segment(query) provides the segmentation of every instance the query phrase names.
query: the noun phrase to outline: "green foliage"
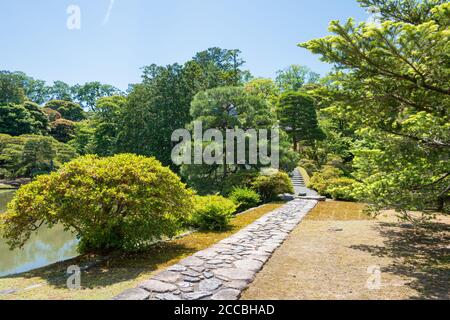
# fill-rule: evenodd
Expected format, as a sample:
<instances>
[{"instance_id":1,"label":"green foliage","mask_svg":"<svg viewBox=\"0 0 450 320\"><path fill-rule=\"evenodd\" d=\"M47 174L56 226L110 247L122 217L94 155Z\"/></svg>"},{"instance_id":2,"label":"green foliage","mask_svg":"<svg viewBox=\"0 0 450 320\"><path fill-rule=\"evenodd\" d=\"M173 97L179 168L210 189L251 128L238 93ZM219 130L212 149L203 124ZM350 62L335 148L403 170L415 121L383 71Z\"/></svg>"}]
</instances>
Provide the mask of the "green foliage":
<instances>
[{"instance_id":1,"label":"green foliage","mask_svg":"<svg viewBox=\"0 0 450 320\"><path fill-rule=\"evenodd\" d=\"M297 91L307 84L313 84L318 82L320 75L311 71L308 67L299 65L292 65L287 68L283 70L277 71L276 83L282 92L286 92L293 91Z\"/></svg>"},{"instance_id":2,"label":"green foliage","mask_svg":"<svg viewBox=\"0 0 450 320\"><path fill-rule=\"evenodd\" d=\"M266 129L270 130L275 124L275 120L271 114L269 106L264 100L257 96L251 94L241 87L221 87L204 91L197 94L194 98L191 104L191 115L194 120L202 123L203 131L210 129L217 129L225 140L227 134L227 130L238 128L244 131L251 129L255 130L253 133L247 132L246 136L248 140L246 143L246 163L237 164L237 159L231 163L227 162L226 144L221 145L217 145L212 141L203 143L202 147L205 152L211 151L211 156L214 152L215 163L199 165L193 164L182 166L181 173L187 180L189 184L202 194L219 192L225 193L225 186L223 181L229 179L229 177L244 171L257 169L263 165L259 164L249 164L248 158L249 150L249 140L256 137L256 130L261 129ZM189 129L193 129L194 123L190 123ZM270 142L270 136L267 141Z\"/></svg>"},{"instance_id":3,"label":"green foliage","mask_svg":"<svg viewBox=\"0 0 450 320\"><path fill-rule=\"evenodd\" d=\"M81 155L94 154L95 145L94 142L94 135L96 131L95 125L94 121L90 120L83 121L74 123L75 127L75 135L73 139L69 141L69 145L75 149L77 153Z\"/></svg>"},{"instance_id":4,"label":"green foliage","mask_svg":"<svg viewBox=\"0 0 450 320\"><path fill-rule=\"evenodd\" d=\"M97 100L103 97L107 97L121 94L120 90L111 85L105 84L104 84L97 81L93 82L89 82L82 85L76 85L71 88L75 102L76 101L84 108L95 111L96 104Z\"/></svg>"},{"instance_id":5,"label":"green foliage","mask_svg":"<svg viewBox=\"0 0 450 320\"><path fill-rule=\"evenodd\" d=\"M40 176L33 182L20 188L9 206L7 213L1 216L1 230L11 248L21 247L29 237L31 232L44 223L50 226L61 224L66 228L75 232L80 240L79 248L80 252L105 252L116 250L127 252L143 249L154 241L166 236L170 237L175 235L191 213L193 206L193 195L170 169L162 166L157 160L129 154L123 154L108 158L100 158L93 156L81 157L63 166L60 170L49 175Z\"/></svg>"},{"instance_id":6,"label":"green foliage","mask_svg":"<svg viewBox=\"0 0 450 320\"><path fill-rule=\"evenodd\" d=\"M331 36L310 41L301 45L314 53L322 55L322 60L333 64L337 67L325 87L323 100L334 119L343 119L347 128L352 128L354 132L351 143L351 152L354 156L353 166L356 171L352 173L361 183L355 192L360 199L371 203L376 211L388 208L395 208L409 218L407 211L415 210L427 213L438 210L443 211L450 197L448 183L450 175L449 159L450 149L449 111L450 101L450 70L448 62L449 46L450 5L447 1L431 0L422 1L406 0L369 0L360 2L366 7L374 5L380 8L381 23L366 23L356 24L351 18L345 25L333 20L330 25Z\"/></svg>"},{"instance_id":7,"label":"green foliage","mask_svg":"<svg viewBox=\"0 0 450 320\"><path fill-rule=\"evenodd\" d=\"M32 177L41 173L47 173L54 169L58 168L63 164L71 160L77 155L74 149L64 144L60 143L51 137L33 135L29 136L20 136L16 137L4 134L0 134L0 177L5 178L12 179L20 177Z\"/></svg>"},{"instance_id":8,"label":"green foliage","mask_svg":"<svg viewBox=\"0 0 450 320\"><path fill-rule=\"evenodd\" d=\"M25 93L21 82L19 77L15 74L7 71L0 71L0 105L13 104L22 104L25 100Z\"/></svg>"},{"instance_id":9,"label":"green foliage","mask_svg":"<svg viewBox=\"0 0 450 320\"><path fill-rule=\"evenodd\" d=\"M294 190L292 182L288 174L282 172L278 172L270 175L262 175L257 178L252 185L253 189L260 195L263 202L266 203L277 200L279 199L279 195L287 193L294 194Z\"/></svg>"},{"instance_id":10,"label":"green foliage","mask_svg":"<svg viewBox=\"0 0 450 320\"><path fill-rule=\"evenodd\" d=\"M58 119L51 123L51 128L50 135L60 142L66 143L73 139L75 134L75 127L74 122L68 120L62 119Z\"/></svg>"},{"instance_id":11,"label":"green foliage","mask_svg":"<svg viewBox=\"0 0 450 320\"><path fill-rule=\"evenodd\" d=\"M236 211L237 207L234 202L221 196L214 195L212 196L196 196L195 199L194 211L191 217L191 225L201 230L216 231L220 231L226 229L229 225L231 219Z\"/></svg>"},{"instance_id":12,"label":"green foliage","mask_svg":"<svg viewBox=\"0 0 450 320\"><path fill-rule=\"evenodd\" d=\"M42 110L47 116L50 122L53 122L57 120L62 119L62 117L60 113L59 112L49 108L43 108Z\"/></svg>"},{"instance_id":13,"label":"green foliage","mask_svg":"<svg viewBox=\"0 0 450 320\"><path fill-rule=\"evenodd\" d=\"M313 175L310 180L308 187L316 190L320 195L331 197L336 200L347 200L351 201L355 200L354 190L358 184L356 180L343 176L343 172L339 169L331 166L325 166L323 169Z\"/></svg>"},{"instance_id":14,"label":"green foliage","mask_svg":"<svg viewBox=\"0 0 450 320\"><path fill-rule=\"evenodd\" d=\"M324 135L318 126L317 116L314 101L310 96L302 92L286 92L281 95L278 107L278 117L280 122L280 126L288 133L292 140L294 145L294 150L298 150L298 143L301 141L309 142L323 139Z\"/></svg>"},{"instance_id":15,"label":"green foliage","mask_svg":"<svg viewBox=\"0 0 450 320\"><path fill-rule=\"evenodd\" d=\"M72 121L76 122L84 120L86 116L81 106L75 103L69 101L59 100L50 100L45 106L45 108L51 109L59 112L62 118Z\"/></svg>"},{"instance_id":16,"label":"green foliage","mask_svg":"<svg viewBox=\"0 0 450 320\"><path fill-rule=\"evenodd\" d=\"M253 190L249 188L236 188L229 194L229 199L233 201L238 207L237 209L239 213L255 207L261 203L261 199L258 193Z\"/></svg>"},{"instance_id":17,"label":"green foliage","mask_svg":"<svg viewBox=\"0 0 450 320\"><path fill-rule=\"evenodd\" d=\"M49 124L47 116L37 104L27 101L22 104L12 104L0 105L0 133L8 134L16 136L24 134L47 134L49 128Z\"/></svg>"}]
</instances>

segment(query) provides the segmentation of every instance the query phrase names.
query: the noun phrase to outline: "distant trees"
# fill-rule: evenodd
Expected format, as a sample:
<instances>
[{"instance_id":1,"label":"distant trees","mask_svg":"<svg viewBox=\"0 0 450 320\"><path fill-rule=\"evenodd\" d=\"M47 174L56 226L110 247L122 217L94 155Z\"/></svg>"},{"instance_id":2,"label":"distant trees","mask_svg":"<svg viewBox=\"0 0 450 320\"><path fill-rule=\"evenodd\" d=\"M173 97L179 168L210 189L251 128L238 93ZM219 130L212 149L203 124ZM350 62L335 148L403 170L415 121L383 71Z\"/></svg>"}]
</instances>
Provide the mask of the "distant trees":
<instances>
[{"instance_id":1,"label":"distant trees","mask_svg":"<svg viewBox=\"0 0 450 320\"><path fill-rule=\"evenodd\" d=\"M15 137L10 135L0 134L0 178L13 179L19 177L31 177L41 173L47 173L54 169L58 168L62 164L73 159L77 155L74 149L65 144L59 142L51 137L35 135L24 135Z\"/></svg>"},{"instance_id":2,"label":"distant trees","mask_svg":"<svg viewBox=\"0 0 450 320\"><path fill-rule=\"evenodd\" d=\"M183 65L175 64L164 67L155 65L151 65L144 68L142 83L134 86L128 97L128 102L123 114L123 120L118 141L120 151L156 157L165 165L171 165L174 170L179 169L174 167L171 158L171 150L174 145L171 141L172 132L177 129L183 128L191 121L190 104L195 94L203 90L220 86L242 84L248 73L241 69L244 62L240 57L240 51L215 48L210 49L197 53L192 60Z\"/></svg>"},{"instance_id":3,"label":"distant trees","mask_svg":"<svg viewBox=\"0 0 450 320\"><path fill-rule=\"evenodd\" d=\"M320 78L320 75L316 73L311 71L308 67L299 65L291 65L285 69L277 72L276 83L280 89L285 92L292 91L296 91L303 87L306 83L307 84L317 83Z\"/></svg>"},{"instance_id":4,"label":"distant trees","mask_svg":"<svg viewBox=\"0 0 450 320\"><path fill-rule=\"evenodd\" d=\"M81 106L77 104L70 101L58 100L52 100L46 103L45 108L48 108L58 112L64 119L77 122L78 121L83 121L86 117L85 113L81 107Z\"/></svg>"},{"instance_id":5,"label":"distant trees","mask_svg":"<svg viewBox=\"0 0 450 320\"><path fill-rule=\"evenodd\" d=\"M46 115L38 105L28 101L21 104L17 104L9 103L4 105L0 105L0 133L8 134L16 136L24 134L47 134L49 127L49 122Z\"/></svg>"},{"instance_id":6,"label":"distant trees","mask_svg":"<svg viewBox=\"0 0 450 320\"><path fill-rule=\"evenodd\" d=\"M282 94L279 100L277 111L280 125L282 129L288 133L293 142L294 150L299 150L299 142L304 141L309 144L316 140L321 140L325 138L324 133L320 130L317 119L316 109L313 98L311 98L308 94L300 92L287 92Z\"/></svg>"},{"instance_id":7,"label":"distant trees","mask_svg":"<svg viewBox=\"0 0 450 320\"><path fill-rule=\"evenodd\" d=\"M0 71L0 105L3 105L11 103L14 104L22 104L25 100L25 93L20 81L18 77L12 73L7 71Z\"/></svg>"}]
</instances>

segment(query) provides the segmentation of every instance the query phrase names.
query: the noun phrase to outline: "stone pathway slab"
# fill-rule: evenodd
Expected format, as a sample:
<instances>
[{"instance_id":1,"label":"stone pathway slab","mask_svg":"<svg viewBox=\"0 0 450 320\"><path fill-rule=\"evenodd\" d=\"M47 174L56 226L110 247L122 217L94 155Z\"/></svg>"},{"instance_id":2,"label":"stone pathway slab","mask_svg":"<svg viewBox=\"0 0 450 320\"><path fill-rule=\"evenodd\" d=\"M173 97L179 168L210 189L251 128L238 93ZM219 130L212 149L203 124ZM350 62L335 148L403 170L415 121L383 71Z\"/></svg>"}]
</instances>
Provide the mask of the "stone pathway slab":
<instances>
[{"instance_id":1,"label":"stone pathway slab","mask_svg":"<svg viewBox=\"0 0 450 320\"><path fill-rule=\"evenodd\" d=\"M317 201L304 200L296 199L262 217L230 237L205 250L198 252L161 272L152 278L139 284L137 288L127 290L113 299L118 300L197 300L201 299L216 300L237 300L243 291L254 279L257 274L279 246L284 242L290 233L294 229L307 213L315 207Z\"/></svg>"}]
</instances>

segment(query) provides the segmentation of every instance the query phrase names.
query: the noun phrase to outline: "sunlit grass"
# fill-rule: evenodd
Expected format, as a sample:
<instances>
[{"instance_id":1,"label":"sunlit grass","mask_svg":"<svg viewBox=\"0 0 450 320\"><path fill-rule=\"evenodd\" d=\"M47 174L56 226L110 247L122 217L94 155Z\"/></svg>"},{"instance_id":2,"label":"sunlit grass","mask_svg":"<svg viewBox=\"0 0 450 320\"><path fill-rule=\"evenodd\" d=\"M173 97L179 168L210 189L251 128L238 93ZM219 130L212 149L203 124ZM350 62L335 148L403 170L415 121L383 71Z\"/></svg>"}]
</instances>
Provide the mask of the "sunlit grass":
<instances>
[{"instance_id":1,"label":"sunlit grass","mask_svg":"<svg viewBox=\"0 0 450 320\"><path fill-rule=\"evenodd\" d=\"M360 203L345 202L335 201L328 201L326 202L321 202L310 212L306 218L308 220L326 221L333 220L370 220L372 219L369 215L364 212L365 205Z\"/></svg>"},{"instance_id":2,"label":"sunlit grass","mask_svg":"<svg viewBox=\"0 0 450 320\"><path fill-rule=\"evenodd\" d=\"M161 243L142 253L131 255L115 255L82 273L81 280L82 290L68 290L66 286L67 277L65 273L69 265L82 265L97 258L92 256L85 256L22 274L8 277L0 278L0 290L16 289L17 293L9 295L0 295L0 299L109 299L129 288L135 287L139 282L147 279L157 272L196 252L207 248L237 232L266 214L282 206L282 203L272 203L235 217L232 221L229 229L222 232L197 232L176 240Z\"/></svg>"}]
</instances>

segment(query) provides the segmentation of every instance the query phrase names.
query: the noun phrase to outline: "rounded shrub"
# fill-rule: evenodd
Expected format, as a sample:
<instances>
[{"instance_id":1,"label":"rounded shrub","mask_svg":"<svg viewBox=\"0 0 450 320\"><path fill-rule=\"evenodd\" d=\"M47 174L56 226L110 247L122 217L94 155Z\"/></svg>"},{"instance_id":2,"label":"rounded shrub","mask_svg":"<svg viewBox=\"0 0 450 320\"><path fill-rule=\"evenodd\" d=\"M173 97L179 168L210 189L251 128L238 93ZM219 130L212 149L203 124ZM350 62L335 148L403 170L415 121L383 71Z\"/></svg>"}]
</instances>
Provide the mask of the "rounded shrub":
<instances>
[{"instance_id":1,"label":"rounded shrub","mask_svg":"<svg viewBox=\"0 0 450 320\"><path fill-rule=\"evenodd\" d=\"M258 192L262 199L265 203L279 199L279 195L286 193L294 194L294 190L292 182L288 174L282 172L278 172L270 175L262 175L257 178L253 183L253 189Z\"/></svg>"},{"instance_id":2,"label":"rounded shrub","mask_svg":"<svg viewBox=\"0 0 450 320\"><path fill-rule=\"evenodd\" d=\"M234 202L221 196L214 195L212 196L196 196L195 199L194 211L191 217L191 225L202 230L215 231L225 230L229 225L231 219L236 211L237 207Z\"/></svg>"},{"instance_id":3,"label":"rounded shrub","mask_svg":"<svg viewBox=\"0 0 450 320\"><path fill-rule=\"evenodd\" d=\"M80 240L79 247L80 252L136 251L147 246L157 239L174 236L192 213L193 205L193 194L169 168L164 167L156 159L128 154L123 154L105 158L93 156L84 156L66 164L59 170L49 175L40 176L33 182L20 188L10 204L6 214L0 216L0 225L2 233L12 248L23 246L33 230L45 223L50 226L61 224L67 229L74 231Z\"/></svg>"},{"instance_id":4,"label":"rounded shrub","mask_svg":"<svg viewBox=\"0 0 450 320\"><path fill-rule=\"evenodd\" d=\"M254 207L261 203L261 198L259 194L255 191L251 189L247 188L234 188L230 194L229 199L233 201L238 207L237 209L239 213L249 209Z\"/></svg>"}]
</instances>

